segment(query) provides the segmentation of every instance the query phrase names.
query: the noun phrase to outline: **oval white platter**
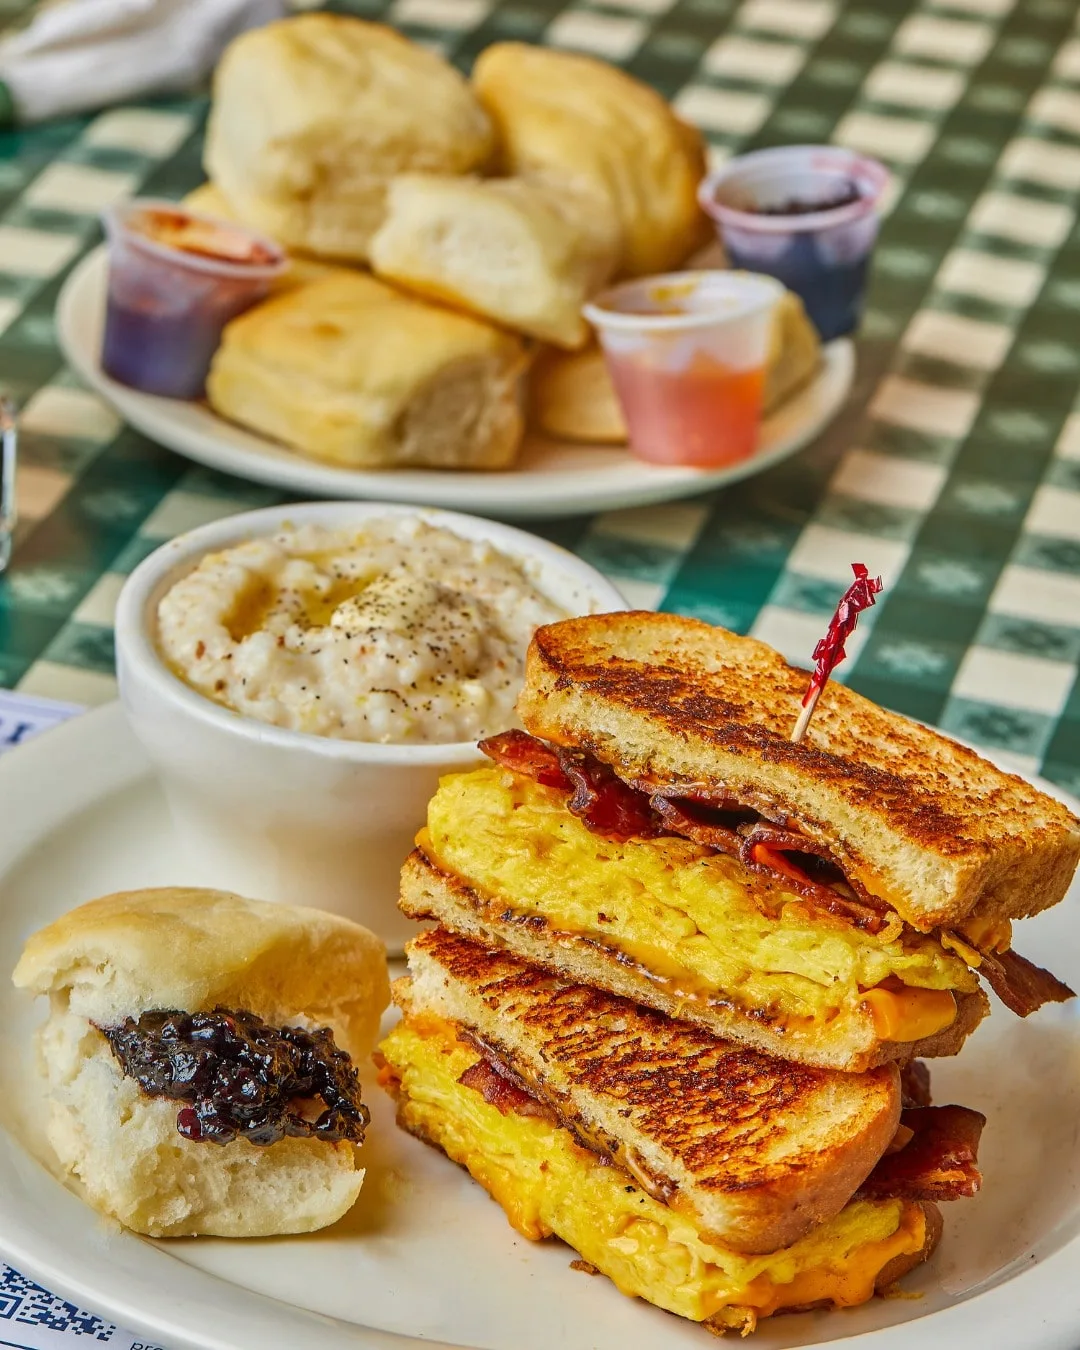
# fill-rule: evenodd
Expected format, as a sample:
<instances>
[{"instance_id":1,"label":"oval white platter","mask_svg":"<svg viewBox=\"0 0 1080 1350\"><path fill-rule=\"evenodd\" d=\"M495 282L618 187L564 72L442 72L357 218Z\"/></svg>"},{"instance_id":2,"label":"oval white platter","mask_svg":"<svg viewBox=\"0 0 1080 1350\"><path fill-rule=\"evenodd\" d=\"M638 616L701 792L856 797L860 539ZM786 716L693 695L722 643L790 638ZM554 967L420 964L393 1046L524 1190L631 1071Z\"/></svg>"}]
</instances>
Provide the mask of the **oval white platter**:
<instances>
[{"instance_id":1,"label":"oval white platter","mask_svg":"<svg viewBox=\"0 0 1080 1350\"><path fill-rule=\"evenodd\" d=\"M306 1237L255 1241L191 1240L151 1243L106 1223L50 1175L40 1161L40 1109L29 1068L31 1033L41 1010L3 978L0 992L0 1256L59 1293L173 1350L328 1350L455 1345L487 1350L702 1350L711 1343L702 1329L619 1294L607 1281L570 1270L572 1251L556 1242L530 1244L511 1230L501 1210L456 1165L396 1129L391 1106L367 1073L364 1092L373 1109L364 1189L353 1212L332 1229ZM958 1059L933 1064L935 1101L973 1105L989 1117L982 1154L985 1188L976 1199L945 1206L946 1236L932 1262L904 1283L915 1298L874 1301L857 1310L776 1318L762 1323L753 1343L759 1350L841 1343L850 1350L995 1350L1075 1350L1080 1319L1080 1019L1071 1005L1046 1008L1023 1023L998 1005ZM111 890L188 881L163 800L117 704L86 715L0 760L0 968L10 972L28 933L77 904ZM1016 927L1020 951L1080 986L1080 886L1054 911Z\"/></svg>"},{"instance_id":2,"label":"oval white platter","mask_svg":"<svg viewBox=\"0 0 1080 1350\"><path fill-rule=\"evenodd\" d=\"M531 435L514 470L470 473L415 469L372 471L351 470L309 459L218 417L203 403L172 400L140 393L110 379L100 367L100 353L107 272L106 252L99 248L84 259L67 279L57 303L57 335L68 362L133 427L164 446L208 467L309 497L338 497L393 501L461 509L480 514L539 518L645 505L700 493L762 472L809 444L833 419L849 393L854 377L854 345L846 338L827 345L819 376L764 423L759 451L752 458L720 470L654 466L635 459L624 447L593 447Z\"/></svg>"}]
</instances>

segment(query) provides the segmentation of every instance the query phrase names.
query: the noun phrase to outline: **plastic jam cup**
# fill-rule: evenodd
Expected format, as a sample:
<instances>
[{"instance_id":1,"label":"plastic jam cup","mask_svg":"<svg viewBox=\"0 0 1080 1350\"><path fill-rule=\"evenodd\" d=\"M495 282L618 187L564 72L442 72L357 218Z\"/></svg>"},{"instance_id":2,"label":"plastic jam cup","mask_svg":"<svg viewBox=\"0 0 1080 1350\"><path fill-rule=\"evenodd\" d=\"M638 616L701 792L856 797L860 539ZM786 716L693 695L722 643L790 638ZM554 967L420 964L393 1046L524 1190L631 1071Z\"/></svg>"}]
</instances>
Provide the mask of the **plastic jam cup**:
<instances>
[{"instance_id":1,"label":"plastic jam cup","mask_svg":"<svg viewBox=\"0 0 1080 1350\"><path fill-rule=\"evenodd\" d=\"M633 280L608 290L584 308L584 315L596 329L627 424L631 450L641 459L656 463L717 467L750 457L756 449L762 412L764 372L774 306L783 294L783 287L770 277L703 270Z\"/></svg>"},{"instance_id":2,"label":"plastic jam cup","mask_svg":"<svg viewBox=\"0 0 1080 1350\"><path fill-rule=\"evenodd\" d=\"M109 271L102 363L106 375L144 392L182 399L201 397L210 363L228 321L266 296L271 283L287 266L286 256L276 243L244 228L185 210L173 202L151 199L133 199L103 214L109 255Z\"/></svg>"},{"instance_id":3,"label":"plastic jam cup","mask_svg":"<svg viewBox=\"0 0 1080 1350\"><path fill-rule=\"evenodd\" d=\"M788 146L764 150L738 157L704 179L698 194L703 209L714 220L731 266L771 275L800 296L823 341L853 332L861 318L869 266L879 227L879 204L889 176L883 164L842 148L825 146Z\"/></svg>"}]
</instances>

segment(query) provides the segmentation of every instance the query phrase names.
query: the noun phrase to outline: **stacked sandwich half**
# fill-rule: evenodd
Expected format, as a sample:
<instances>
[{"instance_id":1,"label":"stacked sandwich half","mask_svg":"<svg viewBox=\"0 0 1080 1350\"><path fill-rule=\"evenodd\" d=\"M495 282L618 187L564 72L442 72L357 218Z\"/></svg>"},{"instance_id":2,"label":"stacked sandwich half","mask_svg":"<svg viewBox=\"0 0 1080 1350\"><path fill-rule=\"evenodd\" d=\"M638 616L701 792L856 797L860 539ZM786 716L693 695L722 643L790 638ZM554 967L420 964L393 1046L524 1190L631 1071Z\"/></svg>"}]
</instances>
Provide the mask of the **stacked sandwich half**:
<instances>
[{"instance_id":1,"label":"stacked sandwich half","mask_svg":"<svg viewBox=\"0 0 1080 1350\"><path fill-rule=\"evenodd\" d=\"M1019 1016L1072 991L1011 949L1011 921L1050 907L1065 895L1080 853L1080 824L1064 807L961 747L830 683L802 745L789 740L807 678L761 644L677 616L625 613L569 621L538 630L518 711L525 726L482 743L491 765L443 780L402 877L402 909L440 925L409 944L409 975L394 991L404 1017L382 1046L384 1084L398 1097L400 1124L466 1166L527 1238L560 1237L622 1290L722 1332L785 1309L859 1304L928 1257L943 1228L936 1202L974 1195L982 1115L958 1105L930 1106L929 1075L918 1058L955 1054L989 1009L984 982Z\"/></svg>"}]
</instances>

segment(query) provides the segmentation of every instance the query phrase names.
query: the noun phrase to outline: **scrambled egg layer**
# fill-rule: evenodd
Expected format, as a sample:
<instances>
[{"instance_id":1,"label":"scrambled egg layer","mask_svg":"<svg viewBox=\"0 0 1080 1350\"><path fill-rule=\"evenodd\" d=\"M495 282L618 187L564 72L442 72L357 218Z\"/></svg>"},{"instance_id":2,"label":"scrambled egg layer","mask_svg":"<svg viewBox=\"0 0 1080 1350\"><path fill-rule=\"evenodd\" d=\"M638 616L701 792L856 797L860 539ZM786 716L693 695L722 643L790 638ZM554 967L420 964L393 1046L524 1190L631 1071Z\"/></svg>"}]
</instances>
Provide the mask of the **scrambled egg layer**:
<instances>
[{"instance_id":1,"label":"scrambled egg layer","mask_svg":"<svg viewBox=\"0 0 1080 1350\"><path fill-rule=\"evenodd\" d=\"M783 1308L825 1302L848 1307L871 1298L878 1273L896 1256L922 1251L926 1222L921 1207L900 1201L851 1201L840 1214L790 1247L769 1254L748 1256L702 1241L692 1220L648 1196L624 1172L577 1145L568 1131L545 1120L500 1111L458 1080L477 1060L477 1053L457 1040L452 1025L427 1018L399 1023L380 1047L387 1064L383 1074L400 1084L402 1124L443 1149L472 1175L504 1209L513 1227L531 1241L558 1235L621 1290L686 1318L749 1331L759 1318Z\"/></svg>"},{"instance_id":2,"label":"scrambled egg layer","mask_svg":"<svg viewBox=\"0 0 1080 1350\"><path fill-rule=\"evenodd\" d=\"M718 991L734 1003L807 1026L822 1025L844 1013L864 1016L860 995L891 977L915 989L968 992L977 986L977 976L934 937L909 931L891 943L812 910L797 897L762 882L757 894L767 896L769 913L756 902L744 868L735 860L678 837L613 843L595 834L566 809L565 795L496 767L445 777L430 804L424 848L432 860L490 899L521 915L542 915L554 929L581 935L615 949L690 996ZM945 998L946 1016L922 1036L952 1022L956 1008Z\"/></svg>"}]
</instances>

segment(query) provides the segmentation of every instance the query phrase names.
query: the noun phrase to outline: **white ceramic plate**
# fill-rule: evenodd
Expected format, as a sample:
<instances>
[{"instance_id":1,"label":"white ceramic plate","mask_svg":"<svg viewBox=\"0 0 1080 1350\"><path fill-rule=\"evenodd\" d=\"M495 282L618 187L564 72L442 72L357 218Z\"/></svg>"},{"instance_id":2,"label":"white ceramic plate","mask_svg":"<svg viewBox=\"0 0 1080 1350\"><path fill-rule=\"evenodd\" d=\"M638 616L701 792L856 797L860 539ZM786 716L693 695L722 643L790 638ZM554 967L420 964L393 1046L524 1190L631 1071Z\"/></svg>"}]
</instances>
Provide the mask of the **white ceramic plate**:
<instances>
[{"instance_id":1,"label":"white ceramic plate","mask_svg":"<svg viewBox=\"0 0 1080 1350\"><path fill-rule=\"evenodd\" d=\"M451 1345L491 1350L702 1350L711 1343L703 1330L617 1293L607 1281L571 1271L572 1251L558 1243L530 1244L516 1235L484 1192L448 1160L395 1129L392 1108L368 1077L364 1092L373 1109L365 1187L354 1212L333 1228L304 1238L232 1242L210 1239L150 1243L106 1224L35 1162L37 1103L26 1072L31 1027L40 1012L3 978L0 994L0 1255L53 1289L175 1350L340 1350ZM979 1198L946 1206L946 1235L934 1260L904 1283L919 1299L876 1300L855 1311L786 1316L761 1323L756 1350L837 1343L874 1350L1076 1350L1080 1325L1080 1018L1067 1005L1045 1009L1023 1023L998 1006L958 1059L933 1066L935 1101L967 1103L989 1116L982 1153L985 1187ZM162 798L117 705L87 715L0 760L0 968L11 970L26 935L68 908L112 889L187 881ZM1080 985L1080 887L1051 913L1017 927L1021 951Z\"/></svg>"},{"instance_id":2,"label":"white ceramic plate","mask_svg":"<svg viewBox=\"0 0 1080 1350\"><path fill-rule=\"evenodd\" d=\"M310 497L346 497L438 506L507 517L555 516L649 504L703 492L756 474L796 452L816 437L834 417L850 390L854 373L854 350L847 338L828 344L820 376L764 423L761 448L753 458L726 469L711 471L650 466L617 447L590 447L536 436L528 438L519 464L512 472L466 473L428 470L356 471L312 461L217 417L205 404L171 400L139 393L111 380L101 371L100 358L107 266L103 248L83 260L66 281L57 304L57 334L68 361L132 426L164 446L212 468Z\"/></svg>"}]
</instances>

